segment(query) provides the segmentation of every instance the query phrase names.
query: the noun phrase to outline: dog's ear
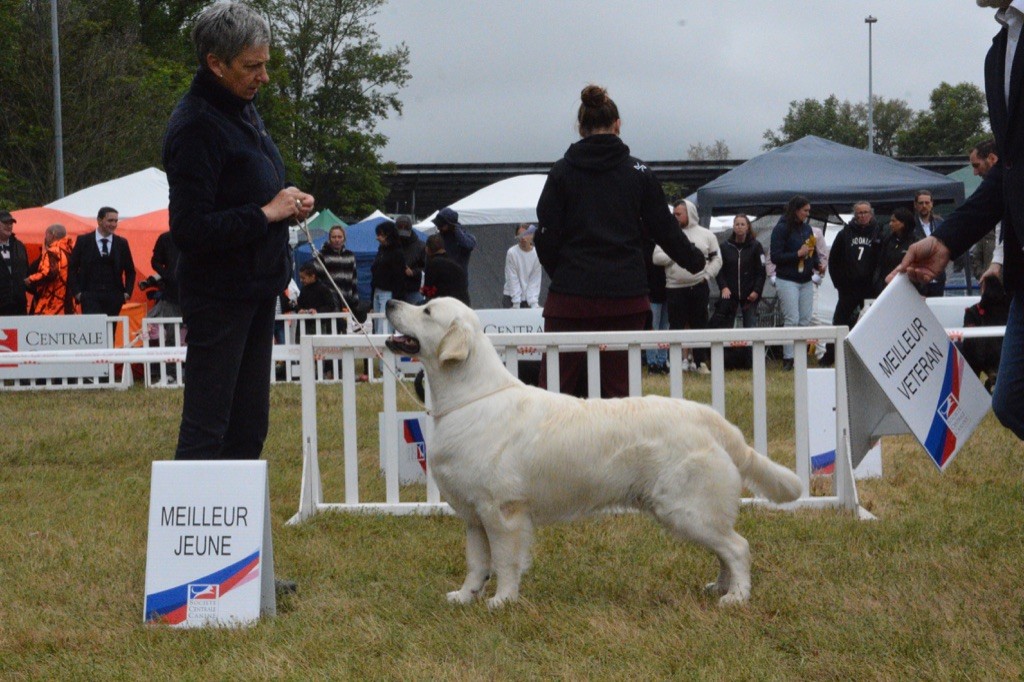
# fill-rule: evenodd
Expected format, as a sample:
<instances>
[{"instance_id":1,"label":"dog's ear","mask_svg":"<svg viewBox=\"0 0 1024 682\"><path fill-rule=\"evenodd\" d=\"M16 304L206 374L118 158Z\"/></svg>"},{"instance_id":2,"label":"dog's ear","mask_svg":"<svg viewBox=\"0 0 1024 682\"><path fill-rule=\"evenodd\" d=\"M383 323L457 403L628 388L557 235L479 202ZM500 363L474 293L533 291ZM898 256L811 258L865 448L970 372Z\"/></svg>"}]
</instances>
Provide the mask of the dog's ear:
<instances>
[{"instance_id":1,"label":"dog's ear","mask_svg":"<svg viewBox=\"0 0 1024 682\"><path fill-rule=\"evenodd\" d=\"M471 343L471 330L457 320L452 322L438 346L438 359L442 365L452 362L460 362L465 360L468 356Z\"/></svg>"}]
</instances>

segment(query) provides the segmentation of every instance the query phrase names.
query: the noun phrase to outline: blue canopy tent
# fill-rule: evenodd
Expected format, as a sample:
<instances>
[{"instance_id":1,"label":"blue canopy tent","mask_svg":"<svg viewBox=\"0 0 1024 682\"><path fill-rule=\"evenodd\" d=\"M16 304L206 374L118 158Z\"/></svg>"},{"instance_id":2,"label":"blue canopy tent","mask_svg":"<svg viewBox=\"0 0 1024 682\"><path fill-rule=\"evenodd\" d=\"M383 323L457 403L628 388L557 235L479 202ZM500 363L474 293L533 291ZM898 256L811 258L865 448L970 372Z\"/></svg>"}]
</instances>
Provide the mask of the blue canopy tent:
<instances>
[{"instance_id":1,"label":"blue canopy tent","mask_svg":"<svg viewBox=\"0 0 1024 682\"><path fill-rule=\"evenodd\" d=\"M371 266L376 255L379 245L376 239L376 227L383 222L391 222L386 216L376 216L348 226L346 230L346 247L354 253L356 257L358 289L361 305L364 307L371 303ZM312 254L309 244L302 244L294 249L294 258L297 282L297 269L304 263L312 259ZM327 240L327 236L314 238L314 244L319 251Z\"/></svg>"}]
</instances>

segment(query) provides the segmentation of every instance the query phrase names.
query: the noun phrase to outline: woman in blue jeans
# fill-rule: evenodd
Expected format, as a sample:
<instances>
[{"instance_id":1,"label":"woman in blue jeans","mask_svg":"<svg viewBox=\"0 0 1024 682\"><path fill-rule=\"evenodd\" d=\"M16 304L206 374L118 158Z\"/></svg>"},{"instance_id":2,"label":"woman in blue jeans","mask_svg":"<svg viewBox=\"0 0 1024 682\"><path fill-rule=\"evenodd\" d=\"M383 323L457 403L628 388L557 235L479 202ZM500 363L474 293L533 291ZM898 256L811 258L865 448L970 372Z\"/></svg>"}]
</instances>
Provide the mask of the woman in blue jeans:
<instances>
[{"instance_id":1,"label":"woman in blue jeans","mask_svg":"<svg viewBox=\"0 0 1024 682\"><path fill-rule=\"evenodd\" d=\"M810 326L813 312L813 288L812 277L819 267L812 229L808 221L811 209L809 199L799 195L792 198L787 204L785 212L773 230L770 245L770 257L776 268L776 288L783 314L785 327ZM783 346L783 371L793 370L793 343Z\"/></svg>"}]
</instances>

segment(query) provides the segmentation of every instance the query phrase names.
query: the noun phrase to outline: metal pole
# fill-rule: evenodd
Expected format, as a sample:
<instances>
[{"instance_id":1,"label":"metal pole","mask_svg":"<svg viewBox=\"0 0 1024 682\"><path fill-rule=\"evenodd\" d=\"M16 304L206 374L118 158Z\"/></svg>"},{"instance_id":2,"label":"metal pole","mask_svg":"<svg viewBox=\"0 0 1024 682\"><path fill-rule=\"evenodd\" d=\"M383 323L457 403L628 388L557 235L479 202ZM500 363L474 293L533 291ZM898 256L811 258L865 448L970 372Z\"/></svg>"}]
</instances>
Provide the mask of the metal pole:
<instances>
[{"instance_id":1,"label":"metal pole","mask_svg":"<svg viewBox=\"0 0 1024 682\"><path fill-rule=\"evenodd\" d=\"M56 192L58 200L64 197L64 179L63 142L61 108L60 59L58 24L57 0L51 0L51 23L53 70L53 107L55 146L55 162Z\"/></svg>"},{"instance_id":2,"label":"metal pole","mask_svg":"<svg viewBox=\"0 0 1024 682\"><path fill-rule=\"evenodd\" d=\"M877 22L877 18L870 15L863 20L868 24L869 30L869 84L868 119L868 151L874 153L874 135L875 131L874 127L873 108L873 91L872 74L873 70L872 59L873 48L872 43L872 32L873 24Z\"/></svg>"}]
</instances>

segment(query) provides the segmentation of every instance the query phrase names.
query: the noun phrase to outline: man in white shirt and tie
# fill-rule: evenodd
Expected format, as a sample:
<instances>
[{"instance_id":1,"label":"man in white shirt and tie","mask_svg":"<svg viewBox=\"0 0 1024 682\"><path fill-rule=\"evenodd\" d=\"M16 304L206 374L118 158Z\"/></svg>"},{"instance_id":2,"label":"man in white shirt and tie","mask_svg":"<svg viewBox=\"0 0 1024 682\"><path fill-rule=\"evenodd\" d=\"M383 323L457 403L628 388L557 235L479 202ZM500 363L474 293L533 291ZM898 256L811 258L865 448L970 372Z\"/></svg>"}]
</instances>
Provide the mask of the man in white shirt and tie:
<instances>
[{"instance_id":1,"label":"man in white shirt and tie","mask_svg":"<svg viewBox=\"0 0 1024 682\"><path fill-rule=\"evenodd\" d=\"M102 207L97 214L97 231L79 236L69 258L68 290L80 304L83 314L104 314L108 316L119 315L122 306L130 297L135 283L136 273L127 240L115 234L119 218L116 208Z\"/></svg>"},{"instance_id":2,"label":"man in white shirt and tie","mask_svg":"<svg viewBox=\"0 0 1024 682\"><path fill-rule=\"evenodd\" d=\"M1004 284L1012 299L1002 347L998 376L992 400L992 408L998 419L1020 439L1024 439L1024 250L1024 88L1024 50L1018 49L1024 18L1024 0L976 0L979 6L998 9L995 17L1001 26L985 59L985 85L991 127L995 140L998 163L989 170L978 189L926 238L911 245L903 261L894 272L903 271L915 282L931 282L943 272L950 260L963 254L1002 221Z\"/></svg>"}]
</instances>

